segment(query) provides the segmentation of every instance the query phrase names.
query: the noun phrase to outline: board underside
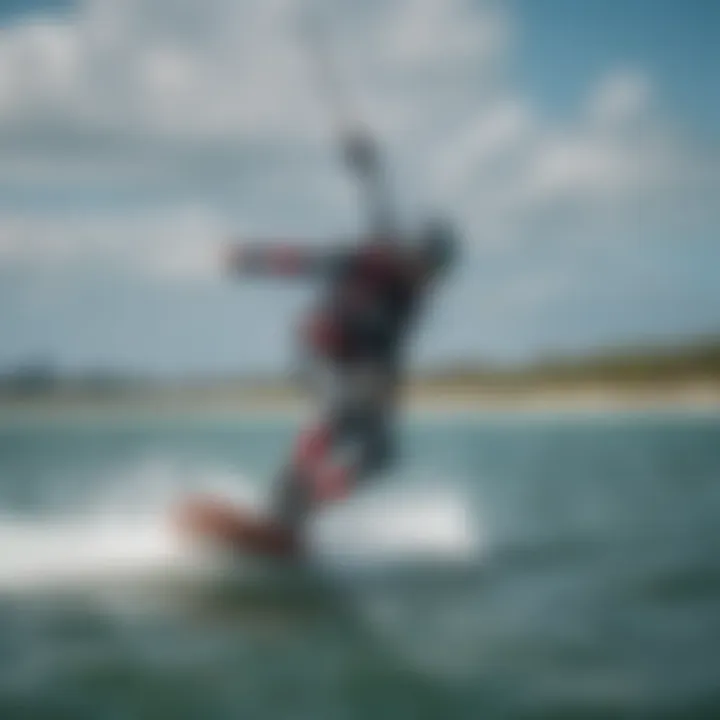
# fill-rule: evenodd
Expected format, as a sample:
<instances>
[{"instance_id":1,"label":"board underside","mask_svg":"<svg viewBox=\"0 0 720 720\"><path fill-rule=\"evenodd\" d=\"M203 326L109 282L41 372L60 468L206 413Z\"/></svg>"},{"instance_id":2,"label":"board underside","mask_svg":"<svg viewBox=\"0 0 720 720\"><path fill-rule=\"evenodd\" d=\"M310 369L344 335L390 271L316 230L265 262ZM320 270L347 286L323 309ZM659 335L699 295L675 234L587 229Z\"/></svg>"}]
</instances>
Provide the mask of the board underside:
<instances>
[{"instance_id":1,"label":"board underside","mask_svg":"<svg viewBox=\"0 0 720 720\"><path fill-rule=\"evenodd\" d=\"M204 541L209 541L245 554L279 558L290 558L299 556L299 543L295 535L276 523L260 516L254 512L223 500L205 497L196 497L185 500L176 510L173 517L173 524L181 535Z\"/></svg>"}]
</instances>

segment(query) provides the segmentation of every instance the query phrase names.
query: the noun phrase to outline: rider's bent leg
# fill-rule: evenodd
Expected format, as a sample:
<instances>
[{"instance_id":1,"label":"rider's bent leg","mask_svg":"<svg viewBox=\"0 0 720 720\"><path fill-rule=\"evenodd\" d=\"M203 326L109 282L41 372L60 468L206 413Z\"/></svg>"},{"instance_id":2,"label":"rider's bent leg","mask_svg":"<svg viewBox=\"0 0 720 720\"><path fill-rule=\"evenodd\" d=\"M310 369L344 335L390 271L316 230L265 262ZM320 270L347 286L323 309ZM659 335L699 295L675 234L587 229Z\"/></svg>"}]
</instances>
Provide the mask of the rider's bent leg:
<instances>
[{"instance_id":1,"label":"rider's bent leg","mask_svg":"<svg viewBox=\"0 0 720 720\"><path fill-rule=\"evenodd\" d=\"M323 376L331 390L323 396L332 400L326 408L323 420L301 433L295 446L290 463L280 477L274 501L274 511L278 521L293 528L300 528L314 507L346 497L357 484L384 469L392 458L392 442L387 399L373 392L372 384L366 385L371 393L363 392L363 384L355 383L352 376L337 373Z\"/></svg>"},{"instance_id":2,"label":"rider's bent leg","mask_svg":"<svg viewBox=\"0 0 720 720\"><path fill-rule=\"evenodd\" d=\"M394 444L387 419L383 414L373 411L354 419L349 428L345 428L345 433L338 432L339 439L351 444L350 457L344 460L331 458L314 475L313 491L315 501L322 504L342 499L351 493L357 485L368 480L388 467L394 458Z\"/></svg>"}]
</instances>

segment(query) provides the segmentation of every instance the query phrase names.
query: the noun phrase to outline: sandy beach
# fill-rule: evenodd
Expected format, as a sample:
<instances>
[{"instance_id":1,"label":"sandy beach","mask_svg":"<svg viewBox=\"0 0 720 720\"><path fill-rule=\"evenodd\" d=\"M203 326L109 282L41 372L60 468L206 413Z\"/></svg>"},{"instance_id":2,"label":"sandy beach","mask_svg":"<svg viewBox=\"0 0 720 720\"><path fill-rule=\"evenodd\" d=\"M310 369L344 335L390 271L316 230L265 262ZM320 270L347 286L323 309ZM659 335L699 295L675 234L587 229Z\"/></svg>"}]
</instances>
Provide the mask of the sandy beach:
<instances>
[{"instance_id":1,"label":"sandy beach","mask_svg":"<svg viewBox=\"0 0 720 720\"><path fill-rule=\"evenodd\" d=\"M466 387L438 388L417 386L406 389L401 404L404 413L412 415L439 415L500 413L505 414L579 414L650 412L720 412L720 384L713 382L689 382L667 385L611 386L597 383L560 387L490 388ZM171 420L188 416L261 418L281 416L303 416L315 410L308 397L286 388L261 389L245 388L241 390L218 387L147 391L104 396L92 396L68 393L41 397L0 399L0 422L9 423L38 420L64 423L78 420L150 418Z\"/></svg>"}]
</instances>

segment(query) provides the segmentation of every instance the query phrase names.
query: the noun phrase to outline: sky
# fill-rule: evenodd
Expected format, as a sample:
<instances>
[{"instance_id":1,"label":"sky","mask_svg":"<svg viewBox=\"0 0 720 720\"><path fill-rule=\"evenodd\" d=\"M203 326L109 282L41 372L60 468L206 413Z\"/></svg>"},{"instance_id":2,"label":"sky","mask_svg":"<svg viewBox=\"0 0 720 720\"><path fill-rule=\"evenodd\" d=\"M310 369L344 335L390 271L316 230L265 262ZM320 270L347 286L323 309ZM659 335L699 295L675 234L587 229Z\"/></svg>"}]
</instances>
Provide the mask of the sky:
<instances>
[{"instance_id":1,"label":"sky","mask_svg":"<svg viewBox=\"0 0 720 720\"><path fill-rule=\"evenodd\" d=\"M363 227L355 188L338 161L334 120L300 31L310 12L321 19L354 112L373 129L385 152L397 207L409 233L427 213L444 212L456 221L464 243L459 267L431 304L415 341L413 359L418 365L511 361L716 334L720 328L720 204L720 93L715 75L720 63L720 5L713 0L509 0L503 3L471 0L214 0L0 0L0 369L31 361L49 361L66 370L115 369L166 374L282 371L293 361L294 323L315 290L307 283L234 282L221 270L221 250L231 240L276 238L323 242L350 237Z\"/></svg>"}]
</instances>

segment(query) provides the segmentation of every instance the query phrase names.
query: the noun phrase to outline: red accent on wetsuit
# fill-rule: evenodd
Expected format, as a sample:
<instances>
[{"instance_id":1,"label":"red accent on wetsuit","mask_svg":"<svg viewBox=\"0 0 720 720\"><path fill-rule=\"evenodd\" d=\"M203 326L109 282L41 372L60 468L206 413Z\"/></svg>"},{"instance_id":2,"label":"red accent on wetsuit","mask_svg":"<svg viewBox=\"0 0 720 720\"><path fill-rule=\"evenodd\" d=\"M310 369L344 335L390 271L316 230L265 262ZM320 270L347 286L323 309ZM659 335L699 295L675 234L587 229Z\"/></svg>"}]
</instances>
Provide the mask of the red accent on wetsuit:
<instances>
[{"instance_id":1,"label":"red accent on wetsuit","mask_svg":"<svg viewBox=\"0 0 720 720\"><path fill-rule=\"evenodd\" d=\"M349 347L346 334L343 330L341 322L329 313L323 312L318 312L310 316L304 327L303 331L305 342L316 352L320 355L332 358L340 359L348 353Z\"/></svg>"},{"instance_id":2,"label":"red accent on wetsuit","mask_svg":"<svg viewBox=\"0 0 720 720\"><path fill-rule=\"evenodd\" d=\"M300 470L299 481L305 484L315 502L321 503L341 499L350 492L352 472L350 468L329 464L329 454L332 437L332 428L327 425L319 425L302 432L297 442L294 455L294 462L296 469Z\"/></svg>"},{"instance_id":3,"label":"red accent on wetsuit","mask_svg":"<svg viewBox=\"0 0 720 720\"><path fill-rule=\"evenodd\" d=\"M290 275L298 273L302 267L304 259L302 253L297 248L285 248L276 250L272 259L272 263L278 272Z\"/></svg>"},{"instance_id":4,"label":"red accent on wetsuit","mask_svg":"<svg viewBox=\"0 0 720 720\"><path fill-rule=\"evenodd\" d=\"M350 468L336 466L321 469L314 477L312 481L312 485L313 495L316 502L329 502L339 500L345 497L350 493L351 485L352 472Z\"/></svg>"},{"instance_id":5,"label":"red accent on wetsuit","mask_svg":"<svg viewBox=\"0 0 720 720\"><path fill-rule=\"evenodd\" d=\"M297 467L314 473L317 468L327 455L329 450L331 438L331 430L329 426L325 425L320 425L302 432L299 437L296 446L294 454L294 463Z\"/></svg>"},{"instance_id":6,"label":"red accent on wetsuit","mask_svg":"<svg viewBox=\"0 0 720 720\"><path fill-rule=\"evenodd\" d=\"M372 315L378 302L398 285L403 284L401 259L395 249L377 245L372 245L359 252L353 264L324 307L312 314L303 326L302 331L304 341L316 354L337 361L351 360L357 353L366 350L363 346L363 328L367 328L367 317Z\"/></svg>"},{"instance_id":7,"label":"red accent on wetsuit","mask_svg":"<svg viewBox=\"0 0 720 720\"><path fill-rule=\"evenodd\" d=\"M360 257L363 268L367 273L367 277L376 280L386 280L393 272L397 266L396 257L394 253L386 247L378 246L369 246L361 255Z\"/></svg>"}]
</instances>

